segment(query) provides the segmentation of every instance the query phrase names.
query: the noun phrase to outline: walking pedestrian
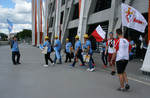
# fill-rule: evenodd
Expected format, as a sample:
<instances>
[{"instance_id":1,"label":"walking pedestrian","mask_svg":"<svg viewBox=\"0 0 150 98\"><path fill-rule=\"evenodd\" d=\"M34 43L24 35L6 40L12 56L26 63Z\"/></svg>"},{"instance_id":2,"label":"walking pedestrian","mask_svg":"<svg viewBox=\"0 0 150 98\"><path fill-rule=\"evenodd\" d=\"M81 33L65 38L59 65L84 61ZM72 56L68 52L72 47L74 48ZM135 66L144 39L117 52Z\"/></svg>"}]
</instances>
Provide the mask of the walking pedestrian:
<instances>
[{"instance_id":1,"label":"walking pedestrian","mask_svg":"<svg viewBox=\"0 0 150 98\"><path fill-rule=\"evenodd\" d=\"M75 52L74 61L72 65L70 65L68 66L74 67L77 61L76 62L76 58L80 59L80 60L82 63L83 68L85 65L83 61L82 53L82 49L81 42L79 39L79 38L78 34L75 38L76 40L75 48Z\"/></svg>"},{"instance_id":2,"label":"walking pedestrian","mask_svg":"<svg viewBox=\"0 0 150 98\"><path fill-rule=\"evenodd\" d=\"M117 40L113 37L113 32L110 32L109 34L110 38L108 39L106 44L105 55L107 55L107 50L108 52L108 60L111 67L112 65L112 70L111 75L115 75L116 71L115 73L115 58L114 58L112 63L109 62L111 61L114 50L115 45Z\"/></svg>"},{"instance_id":3,"label":"walking pedestrian","mask_svg":"<svg viewBox=\"0 0 150 98\"><path fill-rule=\"evenodd\" d=\"M55 42L54 46L55 54L54 63L56 63L57 58L59 61L60 62L56 64L62 64L61 57L61 42L58 38L58 36L55 36Z\"/></svg>"},{"instance_id":4,"label":"walking pedestrian","mask_svg":"<svg viewBox=\"0 0 150 98\"><path fill-rule=\"evenodd\" d=\"M142 40L141 45L142 53L141 51L142 55L141 53L142 56L142 59L139 61L144 61L146 52L148 47L148 34L146 34L144 39Z\"/></svg>"},{"instance_id":5,"label":"walking pedestrian","mask_svg":"<svg viewBox=\"0 0 150 98\"><path fill-rule=\"evenodd\" d=\"M52 64L53 65L54 65L54 61L50 58L50 55L52 50L51 45L49 39L49 37L47 35L45 38L45 43L43 45L44 47L48 47L47 52L47 54L45 54L45 63L44 67L48 67L48 60L50 60Z\"/></svg>"},{"instance_id":6,"label":"walking pedestrian","mask_svg":"<svg viewBox=\"0 0 150 98\"><path fill-rule=\"evenodd\" d=\"M104 64L102 68L107 68L107 65L108 61L107 63L108 55L108 51L106 55L105 54L106 42L107 41L106 38L103 40L103 43L101 47L102 47L102 57L101 57Z\"/></svg>"},{"instance_id":7,"label":"walking pedestrian","mask_svg":"<svg viewBox=\"0 0 150 98\"><path fill-rule=\"evenodd\" d=\"M115 49L115 53L114 51L113 56L111 60L111 64L112 64L115 57L116 57L116 60L117 64L116 62L118 75L119 76L120 86L118 89L118 91L124 91L122 92L129 90L130 87L128 83L127 76L125 70L127 66L129 58L129 54L131 50L132 46L130 44L128 40L122 37L122 31L121 29L117 29L116 32L116 34L119 39L116 44ZM125 86L124 84L125 82Z\"/></svg>"},{"instance_id":8,"label":"walking pedestrian","mask_svg":"<svg viewBox=\"0 0 150 98\"><path fill-rule=\"evenodd\" d=\"M65 62L69 61L68 60L68 58L70 63L71 61L71 54L70 47L72 46L71 41L70 43L68 37L66 40L66 49L65 47L66 58Z\"/></svg>"},{"instance_id":9,"label":"walking pedestrian","mask_svg":"<svg viewBox=\"0 0 150 98\"><path fill-rule=\"evenodd\" d=\"M85 46L87 50L86 52L86 56L90 55L90 59L88 63L89 67L87 70L88 71L90 71L91 72L95 70L95 68L92 63L92 56L93 52L91 48L91 43L89 39L89 37L86 33L84 36L84 40L86 44L85 45Z\"/></svg>"},{"instance_id":10,"label":"walking pedestrian","mask_svg":"<svg viewBox=\"0 0 150 98\"><path fill-rule=\"evenodd\" d=\"M17 40L17 37L15 35L12 41L11 42L12 57L12 60L14 65L21 64L20 61L20 55L19 48ZM15 58L17 55L17 61Z\"/></svg>"}]
</instances>

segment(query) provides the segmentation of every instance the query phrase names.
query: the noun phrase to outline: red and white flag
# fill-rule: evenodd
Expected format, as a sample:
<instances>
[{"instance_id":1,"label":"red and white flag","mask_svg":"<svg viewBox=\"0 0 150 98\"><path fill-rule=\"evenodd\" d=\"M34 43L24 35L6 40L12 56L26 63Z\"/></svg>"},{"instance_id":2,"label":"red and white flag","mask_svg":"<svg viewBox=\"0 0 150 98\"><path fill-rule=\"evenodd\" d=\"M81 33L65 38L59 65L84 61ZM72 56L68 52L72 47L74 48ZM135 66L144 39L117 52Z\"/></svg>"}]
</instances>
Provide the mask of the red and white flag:
<instances>
[{"instance_id":1,"label":"red and white flag","mask_svg":"<svg viewBox=\"0 0 150 98\"><path fill-rule=\"evenodd\" d=\"M145 19L142 14L132 7L128 5L122 3L122 25L124 26L128 26L126 27L131 28L140 32L143 32L144 34L145 28L148 24L146 20Z\"/></svg>"},{"instance_id":2,"label":"red and white flag","mask_svg":"<svg viewBox=\"0 0 150 98\"><path fill-rule=\"evenodd\" d=\"M103 41L104 37L105 39L106 32L104 31L103 30L100 25L94 30L94 31L91 35L95 38L97 42L99 42Z\"/></svg>"}]
</instances>

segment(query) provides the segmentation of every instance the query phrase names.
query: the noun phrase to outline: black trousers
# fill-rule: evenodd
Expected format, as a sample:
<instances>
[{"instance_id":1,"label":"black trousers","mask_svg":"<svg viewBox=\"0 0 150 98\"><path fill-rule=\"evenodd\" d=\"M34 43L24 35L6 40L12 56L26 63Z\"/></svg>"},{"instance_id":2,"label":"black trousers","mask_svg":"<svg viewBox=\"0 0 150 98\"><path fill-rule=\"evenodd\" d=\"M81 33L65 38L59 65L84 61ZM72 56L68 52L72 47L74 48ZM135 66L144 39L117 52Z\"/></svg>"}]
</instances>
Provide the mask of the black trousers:
<instances>
[{"instance_id":1,"label":"black trousers","mask_svg":"<svg viewBox=\"0 0 150 98\"><path fill-rule=\"evenodd\" d=\"M72 65L75 66L76 62L76 56L79 60L80 58L80 60L85 67L84 61L83 63L83 58L81 52L82 54L82 50L79 50L77 54L74 58L74 61Z\"/></svg>"},{"instance_id":2,"label":"black trousers","mask_svg":"<svg viewBox=\"0 0 150 98\"><path fill-rule=\"evenodd\" d=\"M50 57L50 54L52 53L48 52L49 53L45 54L45 62L47 66L48 64L48 60L52 61L50 62L53 63L53 61Z\"/></svg>"},{"instance_id":3,"label":"black trousers","mask_svg":"<svg viewBox=\"0 0 150 98\"><path fill-rule=\"evenodd\" d=\"M12 58L13 64L19 63L20 59L20 52L12 52ZM16 55L17 57L17 62L15 59Z\"/></svg>"},{"instance_id":4,"label":"black trousers","mask_svg":"<svg viewBox=\"0 0 150 98\"><path fill-rule=\"evenodd\" d=\"M71 62L71 57L70 53L66 53L66 60L65 61L67 62L69 58L69 62Z\"/></svg>"}]
</instances>

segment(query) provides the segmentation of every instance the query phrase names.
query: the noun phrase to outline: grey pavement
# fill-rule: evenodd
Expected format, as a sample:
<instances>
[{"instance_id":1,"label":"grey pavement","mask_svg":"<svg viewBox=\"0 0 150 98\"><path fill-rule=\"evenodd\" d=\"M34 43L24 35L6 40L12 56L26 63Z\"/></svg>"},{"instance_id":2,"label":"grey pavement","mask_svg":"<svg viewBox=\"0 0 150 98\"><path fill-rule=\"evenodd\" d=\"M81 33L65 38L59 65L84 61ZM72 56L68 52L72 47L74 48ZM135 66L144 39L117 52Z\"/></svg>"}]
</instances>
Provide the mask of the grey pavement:
<instances>
[{"instance_id":1,"label":"grey pavement","mask_svg":"<svg viewBox=\"0 0 150 98\"><path fill-rule=\"evenodd\" d=\"M93 72L88 72L87 73L86 68L80 68L79 63L77 63L75 68L71 68L67 66L71 63L64 63L61 65L57 65L57 64L53 67L49 66L48 68L44 68L43 66L45 62L44 61L44 57L41 53L40 49L33 47L29 45L18 45L20 46L21 58L21 65L14 66L12 63L11 58L11 51L9 46L0 46L0 98L150 98L150 95L149 90L150 92L149 77L142 76L142 73L138 70L141 66L142 63L135 60L136 61L129 62L129 65L127 69L130 78L131 77L135 79L135 80L129 80L129 84L131 85L131 89L127 92L123 93L116 90L119 86L119 81L117 75L115 76L111 76L109 72L109 70L105 70L101 69L102 63L99 54L94 53L94 58L96 62L96 70ZM134 81L137 80L144 81L142 82ZM64 60L64 54L63 56L63 62ZM52 58L54 58L53 55L52 53ZM145 82L147 83L149 84L145 84Z\"/></svg>"}]
</instances>

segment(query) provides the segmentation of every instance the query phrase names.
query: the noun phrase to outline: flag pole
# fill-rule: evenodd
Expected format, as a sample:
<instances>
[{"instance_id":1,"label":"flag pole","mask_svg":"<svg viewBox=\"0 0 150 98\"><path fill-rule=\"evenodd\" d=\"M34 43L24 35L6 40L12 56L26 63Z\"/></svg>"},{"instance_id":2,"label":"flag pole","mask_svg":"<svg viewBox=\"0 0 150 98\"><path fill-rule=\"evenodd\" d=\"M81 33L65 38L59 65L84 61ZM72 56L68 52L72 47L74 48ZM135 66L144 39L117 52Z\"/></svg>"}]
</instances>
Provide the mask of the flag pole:
<instances>
[{"instance_id":1,"label":"flag pole","mask_svg":"<svg viewBox=\"0 0 150 98\"><path fill-rule=\"evenodd\" d=\"M148 44L150 40L150 0L149 1L149 6L148 19Z\"/></svg>"}]
</instances>

